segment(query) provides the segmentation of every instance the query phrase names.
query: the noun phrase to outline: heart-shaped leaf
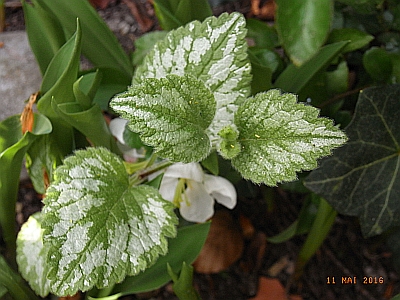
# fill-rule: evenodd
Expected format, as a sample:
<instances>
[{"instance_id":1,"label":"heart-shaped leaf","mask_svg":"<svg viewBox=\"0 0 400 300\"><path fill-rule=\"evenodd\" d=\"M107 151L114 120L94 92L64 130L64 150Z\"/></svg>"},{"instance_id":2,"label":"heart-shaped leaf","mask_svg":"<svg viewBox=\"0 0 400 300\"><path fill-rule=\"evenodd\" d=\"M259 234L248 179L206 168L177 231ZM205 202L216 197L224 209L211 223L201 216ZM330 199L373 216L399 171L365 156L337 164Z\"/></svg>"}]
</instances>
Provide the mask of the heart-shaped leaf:
<instances>
[{"instance_id":1,"label":"heart-shaped leaf","mask_svg":"<svg viewBox=\"0 0 400 300\"><path fill-rule=\"evenodd\" d=\"M392 225L399 224L400 216L400 204L398 200L400 193L400 179L399 175L400 167L400 125L399 121L400 109L400 85L392 85L393 86L376 87L363 90L360 94L353 119L346 130L350 142L335 151L335 155L322 161L320 168L312 172L305 182L306 186L316 193L321 195L339 212L346 215L359 216L363 235L367 237L382 233Z\"/></svg>"},{"instance_id":2,"label":"heart-shaped leaf","mask_svg":"<svg viewBox=\"0 0 400 300\"><path fill-rule=\"evenodd\" d=\"M208 130L214 145L219 141L218 132L224 127L233 123L234 115L238 104L242 103L250 93L250 65L247 55L247 49L245 21L243 15L236 13L228 14L224 13L218 17L209 17L203 22L193 21L185 26L172 31L161 41L157 43L145 58L141 66L137 68L133 81L133 85L142 83L145 78L162 78L170 74L182 76L188 74L203 82L213 92L217 105L217 109L213 121Z\"/></svg>"},{"instance_id":3,"label":"heart-shaped leaf","mask_svg":"<svg viewBox=\"0 0 400 300\"><path fill-rule=\"evenodd\" d=\"M43 228L44 232L44 246L48 248L48 255L50 290L57 295L74 295L78 290L86 291L95 286L102 288L121 281L128 275L134 275L152 265L160 255L164 255L168 248L166 237L173 237L177 234L175 226L177 220L171 203L163 199L155 188L146 185L130 186L129 179L121 159L104 148L90 148L76 152L65 160L63 165L56 169L54 176L55 180L48 189L45 200Z\"/></svg>"},{"instance_id":4,"label":"heart-shaped leaf","mask_svg":"<svg viewBox=\"0 0 400 300\"><path fill-rule=\"evenodd\" d=\"M124 118L130 120L129 127L132 131L141 133L141 138L145 144L155 147L160 156L175 161L189 162L200 161L208 156L211 150L211 142L206 131L215 115L216 105L213 95L204 83L188 75L182 77L175 75L169 75L165 78L157 79L153 78L145 79L142 85L132 87L126 92L117 96L111 101L110 106Z\"/></svg>"},{"instance_id":5,"label":"heart-shaped leaf","mask_svg":"<svg viewBox=\"0 0 400 300\"><path fill-rule=\"evenodd\" d=\"M283 94L278 90L274 89L264 93L259 93L253 98L249 98L239 109L235 117L235 123L239 131L238 141L241 145L241 152L232 159L232 165L241 173L244 178L249 179L256 183L264 183L273 187L279 182L296 180L296 172L303 170L310 170L317 167L317 159L330 154L332 149L341 145L346 141L346 135L331 123L330 119L318 117L318 109L302 103L297 103L296 95L287 93Z\"/></svg>"},{"instance_id":6,"label":"heart-shaped leaf","mask_svg":"<svg viewBox=\"0 0 400 300\"><path fill-rule=\"evenodd\" d=\"M43 217L42 213L35 213L34 215L30 216L27 222L23 224L18 235L17 244L17 261L20 273L29 283L31 287L36 293L42 297L46 297L50 291L49 281L47 280L48 266L46 259L48 249L43 246L43 231L41 225Z\"/></svg>"}]
</instances>

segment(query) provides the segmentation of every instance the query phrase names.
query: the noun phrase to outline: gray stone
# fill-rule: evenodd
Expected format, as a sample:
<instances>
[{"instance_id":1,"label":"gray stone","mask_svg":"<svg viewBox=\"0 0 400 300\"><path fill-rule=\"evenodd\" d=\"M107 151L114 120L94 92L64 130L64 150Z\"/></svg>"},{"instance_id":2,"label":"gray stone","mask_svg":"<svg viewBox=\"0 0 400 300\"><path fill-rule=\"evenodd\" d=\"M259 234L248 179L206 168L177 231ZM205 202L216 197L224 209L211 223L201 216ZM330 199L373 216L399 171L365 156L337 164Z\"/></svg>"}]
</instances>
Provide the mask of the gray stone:
<instances>
[{"instance_id":1,"label":"gray stone","mask_svg":"<svg viewBox=\"0 0 400 300\"><path fill-rule=\"evenodd\" d=\"M12 115L21 113L27 100L31 94L39 90L41 82L41 75L36 61L28 43L25 31L0 32L0 43L2 43L2 47L0 47L0 121Z\"/></svg>"}]
</instances>

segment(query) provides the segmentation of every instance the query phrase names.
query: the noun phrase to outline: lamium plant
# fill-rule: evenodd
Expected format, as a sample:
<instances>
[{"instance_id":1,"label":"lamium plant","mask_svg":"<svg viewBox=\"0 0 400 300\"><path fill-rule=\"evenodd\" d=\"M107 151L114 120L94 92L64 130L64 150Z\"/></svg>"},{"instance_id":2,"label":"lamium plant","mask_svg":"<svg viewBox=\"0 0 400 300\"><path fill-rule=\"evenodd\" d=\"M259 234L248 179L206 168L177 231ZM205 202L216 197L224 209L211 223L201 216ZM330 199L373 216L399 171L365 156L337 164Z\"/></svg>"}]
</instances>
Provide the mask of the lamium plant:
<instances>
[{"instance_id":1,"label":"lamium plant","mask_svg":"<svg viewBox=\"0 0 400 300\"><path fill-rule=\"evenodd\" d=\"M326 46L319 44L291 59L301 67L290 65L276 78L274 85L264 83L273 77L271 64L267 69L255 49L248 47L248 37L254 37L254 20L248 23L241 13L224 13L216 17L205 11L182 24L162 14L163 1L156 1L156 11L166 32L153 33L138 40L133 64L86 1L61 1L57 5L48 0L35 0L33 5L23 2L31 44L43 74L43 82L39 94L35 96L21 118L14 116L0 123L0 205L0 221L3 237L9 249L6 256L12 266L0 272L20 276L12 267L16 261L20 273L37 295L44 297L50 293L59 296L66 296L85 291L87 299L101 298L114 299L124 295L156 289L172 279L177 288L175 292L182 299L198 299L198 295L188 281L193 271L190 265L198 254L206 238L214 210L215 201L232 210L237 204L237 192L233 183L220 174L219 162L230 165L242 179L272 187L298 179L297 172L310 171L317 167L320 158L332 155L332 150L345 144L348 137L332 119L320 115L320 110L305 101L299 101L309 80L342 54L349 41L334 41ZM42 211L32 215L22 227L15 240L13 223L16 192L20 166L25 156L29 174L36 190L44 194ZM9 293L19 299L33 299L29 291L17 294L9 284L0 281L0 296ZM81 71L79 67L81 52L94 63L95 69ZM39 37L45 38L53 46L50 50L34 41ZM319 183L314 174L306 185L316 190ZM322 198L320 207L326 207L334 220L331 207ZM105 121L103 110L113 117L110 123ZM369 42L360 42L352 49L359 49ZM33 102L37 102L37 114L31 111ZM178 288L181 279L188 294ZM104 35L92 34L98 29L108 33ZM260 74L265 74L265 82L260 85ZM279 30L286 30L278 18ZM150 46L141 50L140 42Z\"/></svg>"}]
</instances>

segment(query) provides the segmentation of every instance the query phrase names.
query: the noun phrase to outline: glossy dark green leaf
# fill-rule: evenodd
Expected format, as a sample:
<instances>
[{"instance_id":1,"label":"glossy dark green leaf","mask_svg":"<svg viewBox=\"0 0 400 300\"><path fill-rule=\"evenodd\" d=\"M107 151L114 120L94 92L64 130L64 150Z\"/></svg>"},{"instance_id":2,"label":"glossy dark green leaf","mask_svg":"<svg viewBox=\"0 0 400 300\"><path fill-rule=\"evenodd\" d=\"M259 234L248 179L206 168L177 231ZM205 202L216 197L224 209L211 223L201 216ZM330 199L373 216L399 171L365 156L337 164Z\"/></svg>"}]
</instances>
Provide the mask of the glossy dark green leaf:
<instances>
[{"instance_id":1,"label":"glossy dark green leaf","mask_svg":"<svg viewBox=\"0 0 400 300\"><path fill-rule=\"evenodd\" d=\"M170 30L175 29L188 23L195 20L202 21L213 14L210 6L207 0L198 0L194 1L188 0L155 0L154 5L156 14L161 26L165 30Z\"/></svg>"},{"instance_id":2,"label":"glossy dark green leaf","mask_svg":"<svg viewBox=\"0 0 400 300\"><path fill-rule=\"evenodd\" d=\"M349 6L355 11L359 14L370 14L376 12L377 7L381 7L379 6L385 1L383 0L335 0L338 2L345 4Z\"/></svg>"},{"instance_id":3,"label":"glossy dark green leaf","mask_svg":"<svg viewBox=\"0 0 400 300\"><path fill-rule=\"evenodd\" d=\"M334 43L342 41L351 41L347 45L342 51L343 53L348 52L354 51L361 48L365 46L375 38L372 35L360 30L352 28L342 28L340 29L333 29L330 34L328 39L328 43Z\"/></svg>"},{"instance_id":4,"label":"glossy dark green leaf","mask_svg":"<svg viewBox=\"0 0 400 300\"><path fill-rule=\"evenodd\" d=\"M322 196L340 213L359 217L363 234L367 237L382 233L391 226L400 223L400 205L398 200L400 193L400 179L399 175L400 167L400 131L399 124L400 107L399 103L400 93L400 85L387 86L371 88L361 91L353 120L345 130L350 140L344 146L335 150L334 155L321 161L321 166L312 172L306 180L305 185L314 192Z\"/></svg>"},{"instance_id":5,"label":"glossy dark green leaf","mask_svg":"<svg viewBox=\"0 0 400 300\"><path fill-rule=\"evenodd\" d=\"M51 132L52 128L50 121L42 115L34 114L34 126L32 132L27 132L23 135L21 129L21 123L18 115L10 117L0 123L0 224L2 229L3 237L10 251L15 251L15 207L23 158L29 146L38 136L47 134Z\"/></svg>"},{"instance_id":6,"label":"glossy dark green leaf","mask_svg":"<svg viewBox=\"0 0 400 300\"><path fill-rule=\"evenodd\" d=\"M328 35L330 29L333 12L333 0L277 0L276 23L278 33L283 46L293 63L298 67L313 57L324 43Z\"/></svg>"},{"instance_id":7,"label":"glossy dark green leaf","mask_svg":"<svg viewBox=\"0 0 400 300\"><path fill-rule=\"evenodd\" d=\"M246 20L247 37L253 41L256 46L269 49L273 49L279 45L278 36L275 28L259 20L250 18Z\"/></svg>"},{"instance_id":8,"label":"glossy dark green leaf","mask_svg":"<svg viewBox=\"0 0 400 300\"><path fill-rule=\"evenodd\" d=\"M365 52L363 59L363 65L368 74L376 81L381 82L387 82L390 78L393 70L392 61L390 55L383 49L374 47Z\"/></svg>"},{"instance_id":9,"label":"glossy dark green leaf","mask_svg":"<svg viewBox=\"0 0 400 300\"><path fill-rule=\"evenodd\" d=\"M326 68L330 63L333 59L337 57L348 42L343 41L336 43L327 45L320 49L318 53L310 60L299 67L297 67L293 64L289 65L280 75L275 82L274 86L282 89L287 92L299 93L309 82L318 72Z\"/></svg>"},{"instance_id":10,"label":"glossy dark green leaf","mask_svg":"<svg viewBox=\"0 0 400 300\"><path fill-rule=\"evenodd\" d=\"M25 1L22 1L27 35L32 51L34 54L38 63L42 75L44 74L52 58L66 41L63 30L60 24L53 15L49 14L46 10L41 7L37 1L32 1L33 6Z\"/></svg>"},{"instance_id":11,"label":"glossy dark green leaf","mask_svg":"<svg viewBox=\"0 0 400 300\"><path fill-rule=\"evenodd\" d=\"M275 59L267 54L268 57L260 57L262 58L257 57L257 53L250 48L248 54L251 64L251 72L253 77L251 84L251 93L254 95L260 92L268 90L272 87L272 78L273 68L277 67L276 61L272 60ZM270 50L264 49L266 52ZM272 61L269 60L270 57ZM271 53L273 52L268 52Z\"/></svg>"},{"instance_id":12,"label":"glossy dark green leaf","mask_svg":"<svg viewBox=\"0 0 400 300\"><path fill-rule=\"evenodd\" d=\"M116 286L113 292L125 295L153 290L160 287L168 282L170 279L167 269L167 264L169 264L174 272L180 272L183 260L190 265L194 261L200 252L206 239L210 227L210 223L203 223L191 226L183 227L178 229L177 237L169 240L168 253L164 256L160 257L154 265L136 276L127 278L124 282Z\"/></svg>"}]
</instances>

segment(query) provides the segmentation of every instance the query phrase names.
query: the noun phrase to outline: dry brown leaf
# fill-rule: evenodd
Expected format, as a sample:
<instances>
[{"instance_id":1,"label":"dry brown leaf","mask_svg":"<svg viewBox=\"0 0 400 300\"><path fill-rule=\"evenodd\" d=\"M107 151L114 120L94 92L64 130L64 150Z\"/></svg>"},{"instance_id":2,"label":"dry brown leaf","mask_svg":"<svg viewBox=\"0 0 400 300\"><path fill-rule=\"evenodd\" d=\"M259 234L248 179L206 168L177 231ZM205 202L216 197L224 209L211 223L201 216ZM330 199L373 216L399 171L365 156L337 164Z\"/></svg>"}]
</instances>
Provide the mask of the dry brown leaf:
<instances>
[{"instance_id":1,"label":"dry brown leaf","mask_svg":"<svg viewBox=\"0 0 400 300\"><path fill-rule=\"evenodd\" d=\"M35 103L37 98L39 94L39 92L38 92L31 95L28 102L25 106L23 111L20 117L21 126L22 132L23 134L28 131L28 132L32 132L34 123L34 121L33 104Z\"/></svg>"},{"instance_id":2,"label":"dry brown leaf","mask_svg":"<svg viewBox=\"0 0 400 300\"><path fill-rule=\"evenodd\" d=\"M297 295L291 295L287 296L285 290L284 286L282 285L278 279L274 278L260 277L259 280L259 285L257 294L254 298L249 298L249 300L302 300L302 297Z\"/></svg>"},{"instance_id":3,"label":"dry brown leaf","mask_svg":"<svg viewBox=\"0 0 400 300\"><path fill-rule=\"evenodd\" d=\"M265 2L261 4L261 0L251 0L251 14L261 19L272 20L273 20L275 16L276 4L274 0L268 0Z\"/></svg>"},{"instance_id":4,"label":"dry brown leaf","mask_svg":"<svg viewBox=\"0 0 400 300\"><path fill-rule=\"evenodd\" d=\"M228 211L222 210L216 212L212 219L210 230L204 246L195 262L193 264L195 271L199 273L209 274L221 272L226 269L240 258L242 254L244 246L244 241L240 230Z\"/></svg>"}]
</instances>

